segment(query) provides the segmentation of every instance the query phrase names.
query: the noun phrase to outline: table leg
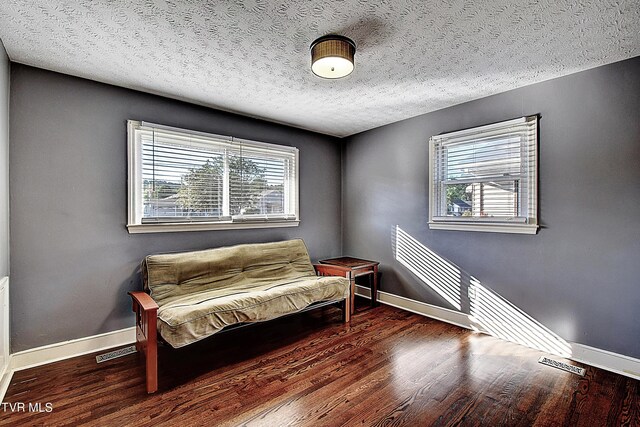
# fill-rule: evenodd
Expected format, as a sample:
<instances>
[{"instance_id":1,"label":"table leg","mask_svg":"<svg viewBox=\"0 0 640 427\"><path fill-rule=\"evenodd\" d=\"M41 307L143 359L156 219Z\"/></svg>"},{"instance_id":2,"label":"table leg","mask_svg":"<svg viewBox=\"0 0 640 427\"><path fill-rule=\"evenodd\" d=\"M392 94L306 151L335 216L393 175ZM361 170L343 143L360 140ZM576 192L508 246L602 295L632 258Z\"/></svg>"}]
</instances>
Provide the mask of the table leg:
<instances>
[{"instance_id":1,"label":"table leg","mask_svg":"<svg viewBox=\"0 0 640 427\"><path fill-rule=\"evenodd\" d=\"M373 267L373 284L371 287L371 307L376 307L377 305L378 283L378 267L377 265Z\"/></svg>"},{"instance_id":2,"label":"table leg","mask_svg":"<svg viewBox=\"0 0 640 427\"><path fill-rule=\"evenodd\" d=\"M350 302L351 306L350 307L350 311L351 315L353 315L355 310L355 275L352 271L349 274L350 287L350 291L351 295Z\"/></svg>"}]
</instances>

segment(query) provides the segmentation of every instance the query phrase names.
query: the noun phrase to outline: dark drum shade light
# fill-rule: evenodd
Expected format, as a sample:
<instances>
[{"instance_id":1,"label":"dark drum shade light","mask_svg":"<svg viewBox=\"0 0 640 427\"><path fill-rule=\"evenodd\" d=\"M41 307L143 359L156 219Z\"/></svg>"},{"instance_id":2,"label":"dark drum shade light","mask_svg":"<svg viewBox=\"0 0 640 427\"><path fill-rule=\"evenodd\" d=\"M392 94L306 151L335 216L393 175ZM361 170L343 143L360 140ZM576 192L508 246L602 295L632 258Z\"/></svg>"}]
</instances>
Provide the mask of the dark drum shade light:
<instances>
[{"instance_id":1,"label":"dark drum shade light","mask_svg":"<svg viewBox=\"0 0 640 427\"><path fill-rule=\"evenodd\" d=\"M311 44L311 48L312 63L311 67L314 74L320 77L330 79L335 79L344 77L350 74L354 68L354 56L356 49L355 43L350 39L346 37L337 35L327 35L316 40Z\"/></svg>"}]
</instances>

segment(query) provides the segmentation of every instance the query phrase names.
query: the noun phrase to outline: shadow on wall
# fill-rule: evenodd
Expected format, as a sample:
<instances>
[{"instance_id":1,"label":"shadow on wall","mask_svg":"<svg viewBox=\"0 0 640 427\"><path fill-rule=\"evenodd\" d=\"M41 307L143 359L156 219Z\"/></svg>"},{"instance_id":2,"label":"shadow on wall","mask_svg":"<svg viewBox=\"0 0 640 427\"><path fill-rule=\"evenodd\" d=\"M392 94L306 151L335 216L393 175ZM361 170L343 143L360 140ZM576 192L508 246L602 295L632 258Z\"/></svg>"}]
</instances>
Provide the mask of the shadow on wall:
<instances>
[{"instance_id":1,"label":"shadow on wall","mask_svg":"<svg viewBox=\"0 0 640 427\"><path fill-rule=\"evenodd\" d=\"M570 357L572 353L571 346L564 340L498 294L482 285L480 281L451 262L441 257L399 227L395 226L392 232L392 240L394 259L416 277L431 290L435 292L455 309L466 313L473 329L503 339L563 357Z\"/></svg>"}]
</instances>

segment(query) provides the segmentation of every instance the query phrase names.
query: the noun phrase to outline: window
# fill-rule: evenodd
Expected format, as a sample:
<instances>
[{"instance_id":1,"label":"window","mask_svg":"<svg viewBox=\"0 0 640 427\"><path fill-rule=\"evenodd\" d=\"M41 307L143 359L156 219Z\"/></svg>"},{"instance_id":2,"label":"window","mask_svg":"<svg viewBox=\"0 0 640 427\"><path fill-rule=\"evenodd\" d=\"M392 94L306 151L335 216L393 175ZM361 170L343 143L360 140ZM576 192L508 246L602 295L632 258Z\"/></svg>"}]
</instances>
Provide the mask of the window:
<instances>
[{"instance_id":1,"label":"window","mask_svg":"<svg viewBox=\"0 0 640 427\"><path fill-rule=\"evenodd\" d=\"M430 139L430 219L429 224L431 229L463 230L535 234L537 229L537 115L435 136Z\"/></svg>"},{"instance_id":2,"label":"window","mask_svg":"<svg viewBox=\"0 0 640 427\"><path fill-rule=\"evenodd\" d=\"M298 148L263 143L191 131L137 121L128 121L129 165L129 207L128 228L130 233L220 229L231 228L253 228L295 226L299 224L298 209Z\"/></svg>"}]
</instances>

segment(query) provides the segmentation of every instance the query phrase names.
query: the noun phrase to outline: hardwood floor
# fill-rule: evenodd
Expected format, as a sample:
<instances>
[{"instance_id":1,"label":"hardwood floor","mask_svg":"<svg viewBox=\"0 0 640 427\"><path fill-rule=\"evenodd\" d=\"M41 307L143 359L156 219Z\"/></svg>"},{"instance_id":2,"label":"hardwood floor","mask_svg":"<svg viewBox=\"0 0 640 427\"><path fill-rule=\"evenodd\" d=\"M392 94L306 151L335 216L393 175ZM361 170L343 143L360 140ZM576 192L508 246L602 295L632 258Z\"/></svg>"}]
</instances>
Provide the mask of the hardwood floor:
<instances>
[{"instance_id":1,"label":"hardwood floor","mask_svg":"<svg viewBox=\"0 0 640 427\"><path fill-rule=\"evenodd\" d=\"M155 395L146 395L142 361L136 354L97 364L93 354L15 373L4 402L40 403L43 411L51 404L51 412L10 411L8 404L0 414L0 425L98 425L102 426L215 425L279 426L286 425L325 426L425 426L472 425L495 426L640 426L640 382L589 366L585 378L539 364L540 352L386 306L370 309L362 303L348 325L340 323L340 310L331 307L223 334L179 350L160 348L160 389Z\"/></svg>"}]
</instances>

